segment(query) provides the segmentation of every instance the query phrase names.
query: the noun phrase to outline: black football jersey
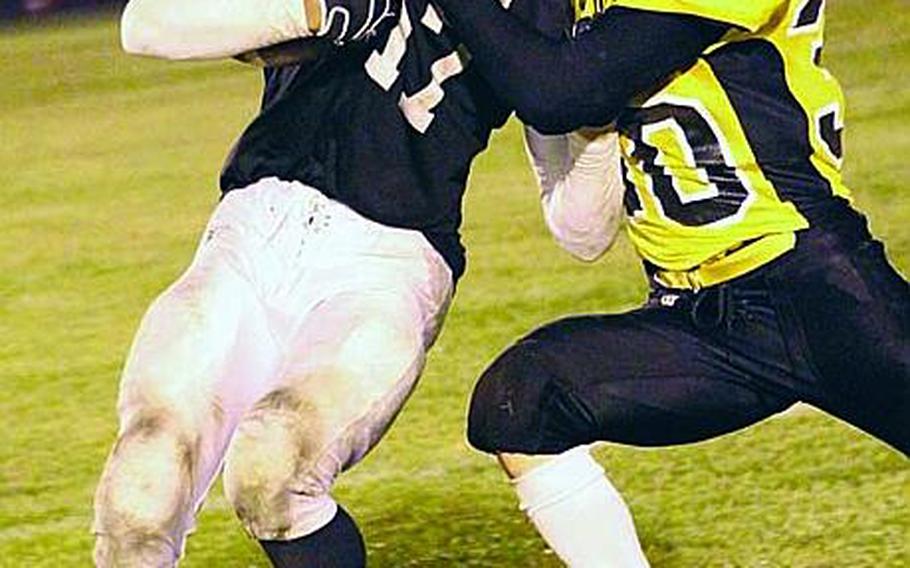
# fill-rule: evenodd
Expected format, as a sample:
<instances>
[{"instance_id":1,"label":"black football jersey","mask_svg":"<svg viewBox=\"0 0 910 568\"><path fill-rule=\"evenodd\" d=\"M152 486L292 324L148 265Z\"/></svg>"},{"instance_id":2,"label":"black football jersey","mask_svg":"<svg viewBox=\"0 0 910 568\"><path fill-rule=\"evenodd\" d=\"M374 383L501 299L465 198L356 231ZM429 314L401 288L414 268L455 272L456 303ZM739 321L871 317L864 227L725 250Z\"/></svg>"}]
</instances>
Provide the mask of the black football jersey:
<instances>
[{"instance_id":1,"label":"black football jersey","mask_svg":"<svg viewBox=\"0 0 910 568\"><path fill-rule=\"evenodd\" d=\"M330 49L315 62L265 69L265 87L261 112L237 141L221 174L221 188L225 192L241 188L265 177L302 181L373 220L392 226L420 230L448 262L456 278L464 271L465 259L459 236L462 200L471 161L487 144L491 131L503 124L511 112L472 68L469 56L440 14L428 0L404 0L399 19L365 44ZM548 34L559 34L571 25L571 7L562 0L515 0L510 7L522 20Z\"/></svg>"}]
</instances>

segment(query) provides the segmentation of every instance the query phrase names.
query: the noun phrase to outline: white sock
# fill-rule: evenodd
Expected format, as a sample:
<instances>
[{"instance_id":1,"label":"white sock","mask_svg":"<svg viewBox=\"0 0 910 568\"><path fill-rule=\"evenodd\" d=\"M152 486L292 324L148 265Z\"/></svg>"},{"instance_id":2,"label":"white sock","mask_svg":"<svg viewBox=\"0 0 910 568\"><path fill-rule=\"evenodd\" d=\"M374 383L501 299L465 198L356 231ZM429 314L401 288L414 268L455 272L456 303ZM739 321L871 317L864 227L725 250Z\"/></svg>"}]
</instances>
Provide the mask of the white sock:
<instances>
[{"instance_id":1,"label":"white sock","mask_svg":"<svg viewBox=\"0 0 910 568\"><path fill-rule=\"evenodd\" d=\"M575 448L562 454L513 481L520 503L520 507L530 519L542 537L564 563L573 568L648 568L648 563L641 549L630 512L619 493L605 476L603 468L591 457L587 446Z\"/></svg>"}]
</instances>

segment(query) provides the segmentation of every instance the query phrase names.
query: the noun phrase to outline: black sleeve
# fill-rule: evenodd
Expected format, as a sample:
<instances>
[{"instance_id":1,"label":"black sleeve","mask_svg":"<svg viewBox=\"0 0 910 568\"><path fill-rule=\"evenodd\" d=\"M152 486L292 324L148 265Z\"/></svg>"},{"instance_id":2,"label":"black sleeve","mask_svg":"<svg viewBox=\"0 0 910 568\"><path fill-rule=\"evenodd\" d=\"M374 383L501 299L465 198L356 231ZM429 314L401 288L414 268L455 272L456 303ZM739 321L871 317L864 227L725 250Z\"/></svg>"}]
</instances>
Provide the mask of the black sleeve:
<instances>
[{"instance_id":1,"label":"black sleeve","mask_svg":"<svg viewBox=\"0 0 910 568\"><path fill-rule=\"evenodd\" d=\"M570 0L509 0L508 14L521 22L523 26L551 39L558 40L566 37L574 22L574 11Z\"/></svg>"},{"instance_id":2,"label":"black sleeve","mask_svg":"<svg viewBox=\"0 0 910 568\"><path fill-rule=\"evenodd\" d=\"M520 119L545 133L567 132L583 126L602 126L612 122L632 98L653 88L672 73L693 63L706 48L715 42L729 29L729 25L693 16L613 7L591 22L589 29L574 39L547 37L529 28L490 0L435 0L443 9L446 19L454 28L472 55L472 61L502 98L515 109Z\"/></svg>"}]
</instances>

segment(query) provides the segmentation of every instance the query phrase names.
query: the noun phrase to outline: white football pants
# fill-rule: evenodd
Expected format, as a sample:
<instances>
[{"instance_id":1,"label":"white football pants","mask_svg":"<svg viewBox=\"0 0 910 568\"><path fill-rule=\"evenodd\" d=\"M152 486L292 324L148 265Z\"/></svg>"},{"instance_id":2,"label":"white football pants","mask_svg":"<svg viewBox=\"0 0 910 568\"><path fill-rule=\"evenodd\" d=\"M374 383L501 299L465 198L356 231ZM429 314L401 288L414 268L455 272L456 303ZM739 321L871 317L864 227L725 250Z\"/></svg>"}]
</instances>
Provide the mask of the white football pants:
<instances>
[{"instance_id":1,"label":"white football pants","mask_svg":"<svg viewBox=\"0 0 910 568\"><path fill-rule=\"evenodd\" d=\"M258 539L289 540L315 532L333 518L337 506L328 493L337 475L361 460L383 435L412 390L449 305L453 289L450 269L420 232L388 227L367 219L309 187L270 178L228 194L214 211L190 268L151 305L140 326L122 375L118 407L120 433L105 467L95 496L96 563L100 566L173 566L181 556L186 534L193 529L195 515L222 464L226 495L249 532Z\"/></svg>"}]
</instances>

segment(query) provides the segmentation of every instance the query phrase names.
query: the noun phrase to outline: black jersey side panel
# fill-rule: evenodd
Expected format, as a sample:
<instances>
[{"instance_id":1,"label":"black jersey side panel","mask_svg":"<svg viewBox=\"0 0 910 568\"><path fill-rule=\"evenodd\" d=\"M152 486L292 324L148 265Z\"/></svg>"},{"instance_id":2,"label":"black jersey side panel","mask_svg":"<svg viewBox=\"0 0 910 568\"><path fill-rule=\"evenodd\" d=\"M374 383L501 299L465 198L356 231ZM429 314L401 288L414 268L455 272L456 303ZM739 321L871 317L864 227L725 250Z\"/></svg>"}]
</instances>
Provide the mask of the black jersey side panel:
<instances>
[{"instance_id":1,"label":"black jersey side panel","mask_svg":"<svg viewBox=\"0 0 910 568\"><path fill-rule=\"evenodd\" d=\"M819 173L810 160L813 150L809 137L809 124L805 111L790 91L786 80L784 62L771 42L756 39L726 45L705 57L732 104L759 165L782 199L792 202L811 223L825 214L821 210L836 203L838 209L842 208L841 200L832 200L832 189L826 179Z\"/></svg>"}]
</instances>

